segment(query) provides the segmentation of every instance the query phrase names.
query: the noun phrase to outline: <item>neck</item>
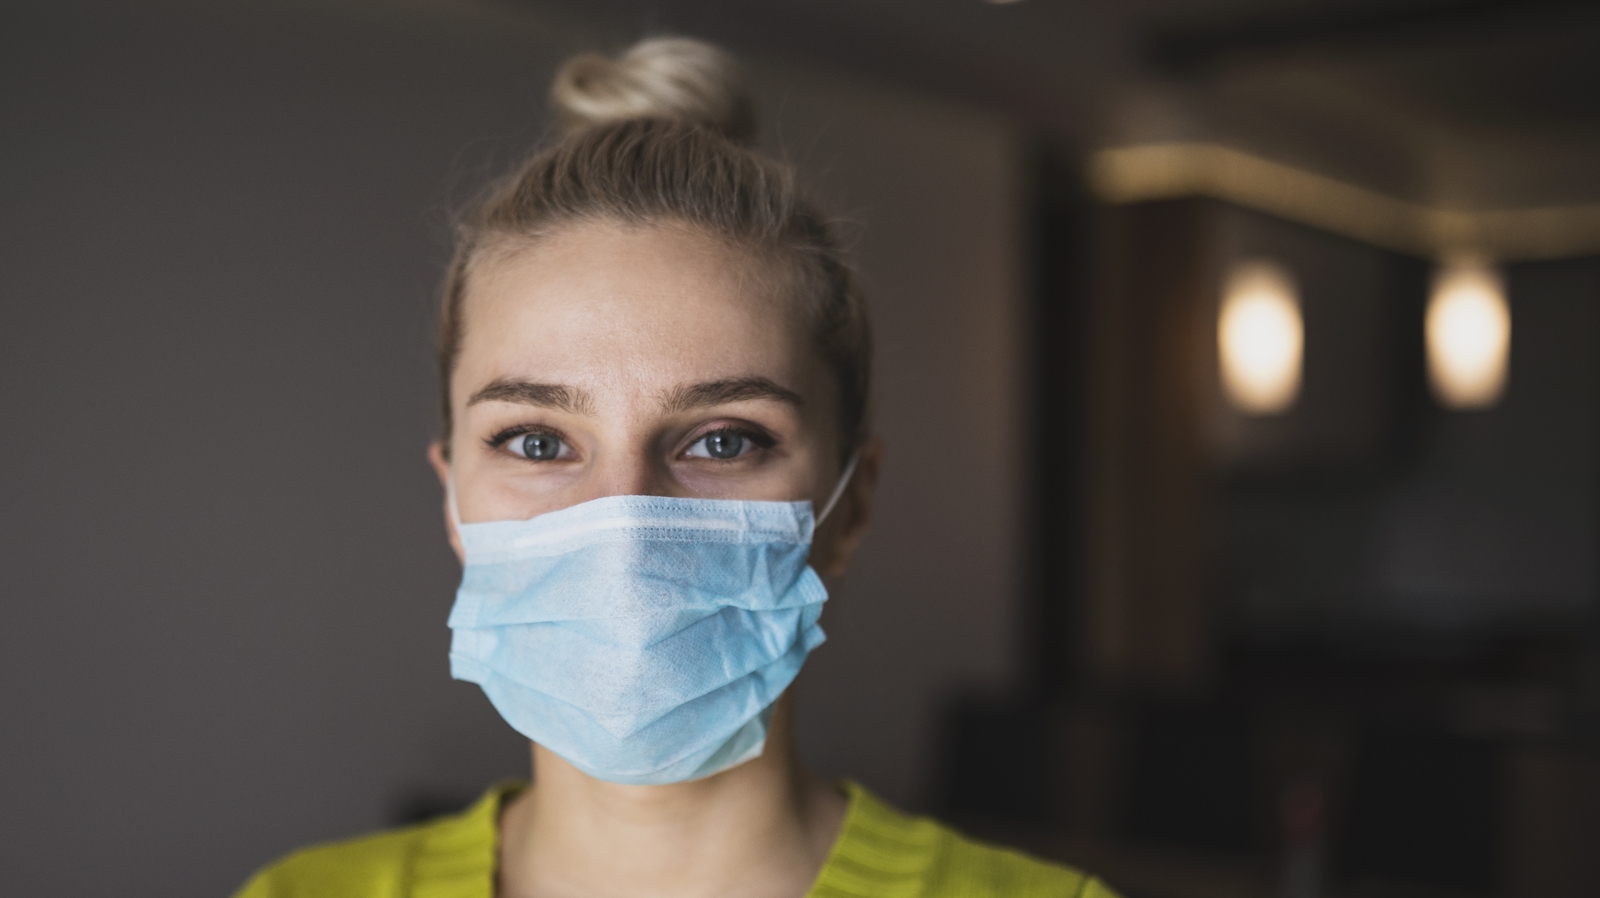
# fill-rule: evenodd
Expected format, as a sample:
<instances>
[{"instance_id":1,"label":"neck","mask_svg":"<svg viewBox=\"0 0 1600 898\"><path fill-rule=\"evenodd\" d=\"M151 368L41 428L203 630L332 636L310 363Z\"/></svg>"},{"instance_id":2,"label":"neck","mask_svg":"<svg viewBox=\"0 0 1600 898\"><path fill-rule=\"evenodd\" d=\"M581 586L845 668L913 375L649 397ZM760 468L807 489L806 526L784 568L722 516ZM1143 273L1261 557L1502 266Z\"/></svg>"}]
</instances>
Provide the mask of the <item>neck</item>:
<instances>
[{"instance_id":1,"label":"neck","mask_svg":"<svg viewBox=\"0 0 1600 898\"><path fill-rule=\"evenodd\" d=\"M721 773L693 782L653 786L621 785L590 778L548 750L533 745L535 784L509 804L502 815L499 888L500 898L551 898L622 895L770 896L774 898L802 898L824 863L843 821L846 799L836 790L802 768L794 757L789 697L779 702L762 756Z\"/></svg>"}]
</instances>

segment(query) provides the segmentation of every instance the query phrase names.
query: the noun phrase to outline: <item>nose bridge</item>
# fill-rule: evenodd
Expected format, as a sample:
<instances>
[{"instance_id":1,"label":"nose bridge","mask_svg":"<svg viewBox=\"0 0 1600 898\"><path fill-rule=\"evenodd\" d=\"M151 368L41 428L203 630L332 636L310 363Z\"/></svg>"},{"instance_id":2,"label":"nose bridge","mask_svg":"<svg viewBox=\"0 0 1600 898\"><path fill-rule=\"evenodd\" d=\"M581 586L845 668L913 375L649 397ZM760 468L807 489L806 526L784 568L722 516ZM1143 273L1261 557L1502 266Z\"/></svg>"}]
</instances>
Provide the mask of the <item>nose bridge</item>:
<instances>
[{"instance_id":1,"label":"nose bridge","mask_svg":"<svg viewBox=\"0 0 1600 898\"><path fill-rule=\"evenodd\" d=\"M670 473L659 454L655 441L642 434L615 434L608 447L596 453L590 473L588 499L621 495L676 496Z\"/></svg>"}]
</instances>

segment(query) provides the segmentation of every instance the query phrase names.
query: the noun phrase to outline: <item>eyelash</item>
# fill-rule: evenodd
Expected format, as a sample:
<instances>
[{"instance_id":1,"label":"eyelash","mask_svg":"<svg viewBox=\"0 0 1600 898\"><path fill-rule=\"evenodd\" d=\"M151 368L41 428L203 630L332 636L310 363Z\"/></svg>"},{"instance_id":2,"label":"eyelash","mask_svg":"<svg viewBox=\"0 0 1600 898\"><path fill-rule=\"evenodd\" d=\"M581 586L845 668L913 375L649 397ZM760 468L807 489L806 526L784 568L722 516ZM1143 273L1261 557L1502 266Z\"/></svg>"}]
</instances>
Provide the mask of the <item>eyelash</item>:
<instances>
[{"instance_id":1,"label":"eyelash","mask_svg":"<svg viewBox=\"0 0 1600 898\"><path fill-rule=\"evenodd\" d=\"M515 438L529 434L541 434L550 436L560 440L564 443L568 442L561 432L545 426L523 424L508 427L490 436L484 441L486 446L493 450L500 449Z\"/></svg>"},{"instance_id":2,"label":"eyelash","mask_svg":"<svg viewBox=\"0 0 1600 898\"><path fill-rule=\"evenodd\" d=\"M505 428L495 433L484 440L486 447L492 450L498 450L506 446L511 440L530 434L544 434L555 438L565 443L569 442L561 432L547 426L522 424ZM759 449L769 449L776 445L776 439L770 435L754 428L724 425L711 428L700 433L686 443L691 446L709 436L720 433L732 433L749 440ZM733 462L737 459L726 459L718 461Z\"/></svg>"},{"instance_id":3,"label":"eyelash","mask_svg":"<svg viewBox=\"0 0 1600 898\"><path fill-rule=\"evenodd\" d=\"M712 427L700 433L687 442L687 446L692 446L710 436L721 433L731 433L749 440L758 448L763 450L772 448L776 443L776 439L767 433L751 428L725 425ZM733 457L732 459L715 459L714 461L729 463L739 460Z\"/></svg>"}]
</instances>

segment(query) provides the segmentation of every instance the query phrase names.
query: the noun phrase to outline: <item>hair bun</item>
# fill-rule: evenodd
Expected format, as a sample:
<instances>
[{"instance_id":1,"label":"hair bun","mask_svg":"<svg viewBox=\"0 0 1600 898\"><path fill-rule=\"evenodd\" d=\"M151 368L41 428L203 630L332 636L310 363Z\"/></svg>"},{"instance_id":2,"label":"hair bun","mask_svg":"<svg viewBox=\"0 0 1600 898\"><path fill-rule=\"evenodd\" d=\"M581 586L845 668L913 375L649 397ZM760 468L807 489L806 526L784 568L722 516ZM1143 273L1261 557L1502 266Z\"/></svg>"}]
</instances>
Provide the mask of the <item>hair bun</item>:
<instances>
[{"instance_id":1,"label":"hair bun","mask_svg":"<svg viewBox=\"0 0 1600 898\"><path fill-rule=\"evenodd\" d=\"M615 60L595 53L572 56L557 73L550 94L565 132L571 134L591 126L632 119L667 119L691 122L711 128L738 143L751 144L755 135L754 105L743 89L739 68L732 56L712 44L687 38L651 38L636 43Z\"/></svg>"}]
</instances>

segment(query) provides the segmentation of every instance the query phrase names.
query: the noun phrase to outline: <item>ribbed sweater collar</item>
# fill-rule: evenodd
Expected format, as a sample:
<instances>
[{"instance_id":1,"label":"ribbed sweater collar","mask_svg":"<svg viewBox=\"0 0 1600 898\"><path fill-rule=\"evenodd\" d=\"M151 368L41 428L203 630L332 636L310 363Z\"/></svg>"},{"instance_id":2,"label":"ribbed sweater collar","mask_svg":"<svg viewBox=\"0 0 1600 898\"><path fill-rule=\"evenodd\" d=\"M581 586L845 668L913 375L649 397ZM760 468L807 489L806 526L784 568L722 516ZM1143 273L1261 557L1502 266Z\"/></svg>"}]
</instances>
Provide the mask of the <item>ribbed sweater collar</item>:
<instances>
[{"instance_id":1,"label":"ribbed sweater collar","mask_svg":"<svg viewBox=\"0 0 1600 898\"><path fill-rule=\"evenodd\" d=\"M842 785L850 801L841 830L807 898L893 898L918 895L941 836L941 830L929 820L907 817L887 806L856 782L846 780ZM525 788L525 783L508 782L495 785L467 811L429 827L413 860L409 875L413 898L488 898L492 895L499 842L498 819L503 801Z\"/></svg>"}]
</instances>

